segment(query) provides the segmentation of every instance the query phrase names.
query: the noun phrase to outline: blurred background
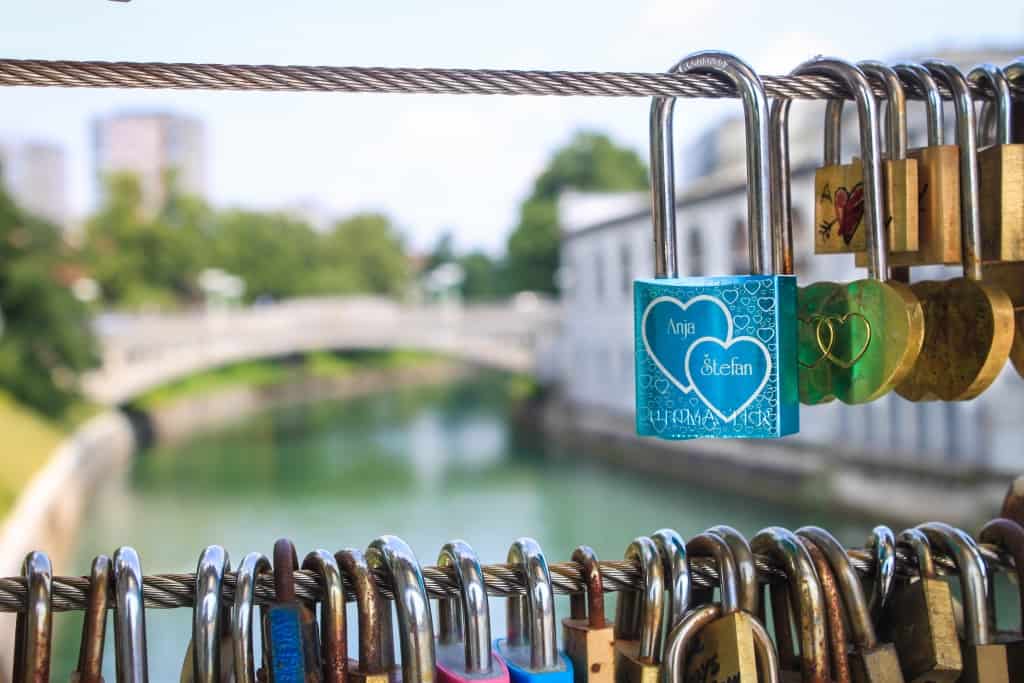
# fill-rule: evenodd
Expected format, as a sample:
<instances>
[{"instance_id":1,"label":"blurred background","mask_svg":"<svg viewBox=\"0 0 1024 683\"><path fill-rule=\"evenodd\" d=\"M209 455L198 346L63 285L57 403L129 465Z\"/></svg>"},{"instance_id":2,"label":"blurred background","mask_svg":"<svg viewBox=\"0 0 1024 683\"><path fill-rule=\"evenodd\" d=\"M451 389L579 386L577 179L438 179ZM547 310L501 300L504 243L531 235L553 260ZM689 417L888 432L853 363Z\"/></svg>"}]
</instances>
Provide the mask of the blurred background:
<instances>
[{"instance_id":1,"label":"blurred background","mask_svg":"<svg viewBox=\"0 0 1024 683\"><path fill-rule=\"evenodd\" d=\"M632 279L651 274L646 99L197 92L5 88L0 117L0 351L0 575L15 575L29 547L51 552L59 574L84 574L93 555L133 544L149 573L189 571L204 544L223 543L236 559L289 534L300 549L362 547L382 532L404 536L426 564L450 538L465 537L485 562L500 562L515 536L534 535L558 562L584 541L608 559L619 557L631 538L667 525L689 535L720 522L751 534L768 525L827 524L849 545L861 545L873 524L943 519L977 531L1022 465L1020 410L1024 385L1011 368L978 400L964 404L912 404L894 396L869 405L803 408L801 435L779 442L654 443L634 437ZM4 58L657 71L700 48L733 51L762 73L781 74L816 54L889 61L941 56L966 68L983 61L1003 64L1024 51L1024 12L1018 3L860 3L830 7L811 2L721 3L706 1L447 3L276 3L67 0L11 6L0 29ZM747 273L743 130L738 101L683 101L676 106L680 264L685 274ZM850 257L812 257L813 171L820 161L823 103L798 103L791 124L797 265L802 281L860 278ZM172 678L184 652L188 614L180 610L151 615L150 659L157 681ZM60 628L59 677L70 671L77 649L77 627ZM924 119L915 103L910 112L912 144L924 141ZM855 154L856 124L844 125L845 154ZM915 276L955 276L955 268Z\"/></svg>"}]
</instances>

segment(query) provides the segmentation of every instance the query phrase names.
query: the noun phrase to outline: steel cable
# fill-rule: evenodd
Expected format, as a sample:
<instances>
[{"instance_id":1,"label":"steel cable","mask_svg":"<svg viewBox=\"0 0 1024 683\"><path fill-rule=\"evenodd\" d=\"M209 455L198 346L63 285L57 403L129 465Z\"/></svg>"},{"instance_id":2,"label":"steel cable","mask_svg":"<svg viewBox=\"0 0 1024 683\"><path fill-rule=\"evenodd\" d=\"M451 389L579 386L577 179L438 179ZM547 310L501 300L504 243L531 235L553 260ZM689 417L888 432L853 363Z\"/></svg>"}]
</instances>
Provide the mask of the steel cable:
<instances>
[{"instance_id":1,"label":"steel cable","mask_svg":"<svg viewBox=\"0 0 1024 683\"><path fill-rule=\"evenodd\" d=\"M385 93L620 97L736 98L734 85L706 74L469 69L300 66L1 59L0 64L0 86L172 89ZM768 96L789 99L812 99L849 98L846 89L830 78L819 76L766 76L762 77ZM921 93L907 85L907 95L912 98L921 98ZM975 84L974 95L981 99L988 92ZM1024 84L1014 86L1015 96L1024 97ZM876 87L876 96L885 98L885 91ZM951 98L948 90L941 86L943 97Z\"/></svg>"},{"instance_id":2,"label":"steel cable","mask_svg":"<svg viewBox=\"0 0 1024 683\"><path fill-rule=\"evenodd\" d=\"M163 609L192 606L195 578L191 572L145 576L144 581L145 607ZM72 611L85 609L89 584L88 577L53 577L53 607L55 611ZM635 564L624 561L601 561L601 567L604 591L611 592L640 590L640 571ZM488 595L499 597L525 593L525 585L515 570L506 565L496 564L483 566ZM549 565L556 594L580 593L584 588L581 565L570 562ZM25 580L20 577L0 578L0 612L23 611L26 597ZM423 567L424 582L431 597L438 598L456 593L456 586L446 572L434 566ZM712 558L690 558L692 578L695 585L706 588L717 585L718 573ZM320 584L313 571L295 571L296 593L300 599L317 602L321 596ZM274 598L273 580L269 573L258 577L255 594L257 604L269 604ZM759 556L757 562L761 581L767 583L781 581L785 577L780 570ZM988 546L980 546L984 557L992 568L1004 571L1012 568L1011 561ZM854 566L861 574L870 575L873 570L869 552L852 549L849 553ZM898 554L898 572L905 576L917 574L913 559L900 550ZM951 559L937 554L934 559L939 573L949 575L957 573ZM223 593L226 602L233 602L235 573L225 573ZM381 593L390 600L392 595L386 577L378 575L377 580ZM348 601L354 600L354 588L346 575L345 582Z\"/></svg>"}]
</instances>

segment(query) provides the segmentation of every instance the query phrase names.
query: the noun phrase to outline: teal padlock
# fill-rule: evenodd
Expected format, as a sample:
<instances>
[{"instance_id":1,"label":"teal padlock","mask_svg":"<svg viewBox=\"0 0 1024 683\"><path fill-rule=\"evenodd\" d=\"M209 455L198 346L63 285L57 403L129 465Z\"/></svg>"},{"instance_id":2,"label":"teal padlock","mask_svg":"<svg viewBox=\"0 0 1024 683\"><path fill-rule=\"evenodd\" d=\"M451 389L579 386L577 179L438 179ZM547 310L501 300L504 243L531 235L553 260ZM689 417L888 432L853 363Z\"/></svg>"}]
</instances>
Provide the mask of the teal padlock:
<instances>
[{"instance_id":1,"label":"teal padlock","mask_svg":"<svg viewBox=\"0 0 1024 683\"><path fill-rule=\"evenodd\" d=\"M749 244L751 274L716 277L679 277L677 265L672 129L673 98L655 97L651 106L650 131L655 278L634 281L635 329L636 426L638 435L672 439L711 438L776 438L799 431L797 367L796 276L775 274L769 191L769 107L762 82L751 67L730 53L707 51L687 56L671 70L675 73L702 73L729 79L739 91L745 113Z\"/></svg>"}]
</instances>

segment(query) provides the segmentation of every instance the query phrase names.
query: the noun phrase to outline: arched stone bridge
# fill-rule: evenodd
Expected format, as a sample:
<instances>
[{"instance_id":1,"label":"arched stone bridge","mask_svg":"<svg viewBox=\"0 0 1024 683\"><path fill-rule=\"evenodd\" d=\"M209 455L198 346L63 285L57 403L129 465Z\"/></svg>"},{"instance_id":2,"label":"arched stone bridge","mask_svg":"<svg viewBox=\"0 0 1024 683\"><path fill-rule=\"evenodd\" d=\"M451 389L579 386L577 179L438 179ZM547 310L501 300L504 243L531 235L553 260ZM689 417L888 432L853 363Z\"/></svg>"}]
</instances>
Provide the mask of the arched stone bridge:
<instances>
[{"instance_id":1,"label":"arched stone bridge","mask_svg":"<svg viewBox=\"0 0 1024 683\"><path fill-rule=\"evenodd\" d=\"M162 384L204 370L242 361L320 350L370 349L417 349L457 357L476 364L508 370L544 374L545 361L557 332L559 317L557 304L534 297L522 295L508 302L490 305L459 305L455 304L405 305L386 299L365 297L299 299L245 308L166 314L104 314L95 322L102 349L102 366L84 377L84 390L91 399L107 405L118 405Z\"/></svg>"}]
</instances>

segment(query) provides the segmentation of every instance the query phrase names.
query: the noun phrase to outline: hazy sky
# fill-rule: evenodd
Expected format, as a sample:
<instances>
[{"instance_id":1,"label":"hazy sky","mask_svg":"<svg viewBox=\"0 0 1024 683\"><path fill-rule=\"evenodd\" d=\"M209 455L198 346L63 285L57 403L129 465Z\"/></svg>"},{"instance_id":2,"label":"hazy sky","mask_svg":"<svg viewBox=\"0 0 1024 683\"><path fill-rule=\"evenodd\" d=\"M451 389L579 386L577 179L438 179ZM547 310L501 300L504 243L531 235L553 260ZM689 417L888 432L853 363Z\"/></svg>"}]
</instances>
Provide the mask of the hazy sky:
<instances>
[{"instance_id":1,"label":"hazy sky","mask_svg":"<svg viewBox=\"0 0 1024 683\"><path fill-rule=\"evenodd\" d=\"M168 0L39 0L9 4L0 27L0 54L7 57L305 64L658 71L692 51L713 48L733 51L764 73L782 73L817 53L856 59L880 58L941 47L1024 43L1024 12L1018 0L983 3L782 1L753 3L700 0L557 1L520 0L514 3L309 0L298 2ZM601 129L646 155L648 101L636 99L116 91L7 88L0 111L0 139L40 139L61 142L68 150L72 210L81 215L95 202L88 124L96 116L125 109L168 110L199 116L207 125L209 196L216 204L274 208L312 200L340 213L372 208L392 214L417 247L428 246L445 227L454 230L459 245L499 250L516 218L516 208L550 152L579 128ZM684 143L731 103L685 101L676 107L677 140Z\"/></svg>"}]
</instances>

